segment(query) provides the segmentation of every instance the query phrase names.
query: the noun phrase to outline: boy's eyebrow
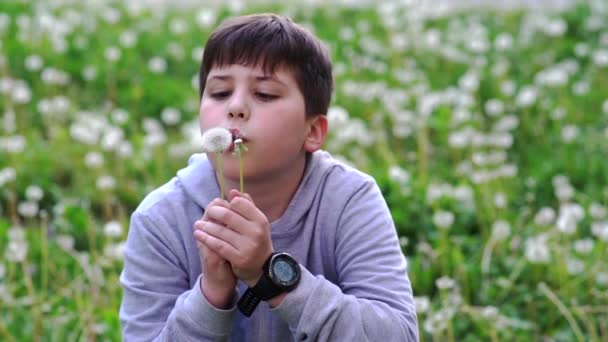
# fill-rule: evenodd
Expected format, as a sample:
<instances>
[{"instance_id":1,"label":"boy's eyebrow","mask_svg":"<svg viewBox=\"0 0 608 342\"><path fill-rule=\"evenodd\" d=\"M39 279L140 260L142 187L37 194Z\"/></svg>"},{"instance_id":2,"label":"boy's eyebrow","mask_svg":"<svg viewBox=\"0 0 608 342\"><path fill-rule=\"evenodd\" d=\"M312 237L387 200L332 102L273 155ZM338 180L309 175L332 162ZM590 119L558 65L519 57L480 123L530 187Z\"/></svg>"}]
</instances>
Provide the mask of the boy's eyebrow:
<instances>
[{"instance_id":1,"label":"boy's eyebrow","mask_svg":"<svg viewBox=\"0 0 608 342\"><path fill-rule=\"evenodd\" d=\"M281 84L281 85L285 85L284 83L277 78L273 76L269 75L264 75L262 76L258 76L252 77L256 79L254 80L261 81L274 81ZM216 79L222 81L226 81L231 80L234 78L230 75L217 74L210 77L211 80Z\"/></svg>"}]
</instances>

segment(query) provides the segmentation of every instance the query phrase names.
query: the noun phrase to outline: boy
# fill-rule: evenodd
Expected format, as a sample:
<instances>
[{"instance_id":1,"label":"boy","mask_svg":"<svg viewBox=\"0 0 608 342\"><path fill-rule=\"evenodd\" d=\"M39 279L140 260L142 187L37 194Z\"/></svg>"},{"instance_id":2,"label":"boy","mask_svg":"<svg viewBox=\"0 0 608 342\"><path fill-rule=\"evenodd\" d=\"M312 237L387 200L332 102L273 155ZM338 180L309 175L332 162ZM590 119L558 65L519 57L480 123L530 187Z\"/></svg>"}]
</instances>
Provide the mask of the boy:
<instances>
[{"instance_id":1,"label":"boy","mask_svg":"<svg viewBox=\"0 0 608 342\"><path fill-rule=\"evenodd\" d=\"M188 167L179 171L175 178L146 197L132 216L121 281L125 291L120 314L124 341L141 340L197 341L201 340L266 341L413 341L419 338L411 287L392 219L379 189L372 178L338 162L320 149L326 137L328 127L326 115L333 88L330 58L318 39L286 17L270 14L238 17L225 21L210 37L206 45L199 76L201 96L200 125L203 132L212 127L226 127L235 139L241 139L248 150L242 156L246 193L239 193L239 163L233 153L234 143L222 156L228 198L221 199L215 171L215 155L192 155Z\"/></svg>"}]
</instances>

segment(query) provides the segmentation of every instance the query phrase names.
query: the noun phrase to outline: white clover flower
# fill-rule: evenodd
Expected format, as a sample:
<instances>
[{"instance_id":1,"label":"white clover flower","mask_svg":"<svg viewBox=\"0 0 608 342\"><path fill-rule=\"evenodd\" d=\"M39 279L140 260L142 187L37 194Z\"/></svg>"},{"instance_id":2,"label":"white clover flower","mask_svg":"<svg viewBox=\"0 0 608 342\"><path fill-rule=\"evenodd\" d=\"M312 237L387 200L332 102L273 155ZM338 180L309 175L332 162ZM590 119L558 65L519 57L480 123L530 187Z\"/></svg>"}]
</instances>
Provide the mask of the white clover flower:
<instances>
[{"instance_id":1,"label":"white clover flower","mask_svg":"<svg viewBox=\"0 0 608 342\"><path fill-rule=\"evenodd\" d=\"M454 215L452 212L446 211L437 211L433 216L433 223L439 228L444 230L449 229L452 225L454 221Z\"/></svg>"},{"instance_id":2,"label":"white clover flower","mask_svg":"<svg viewBox=\"0 0 608 342\"><path fill-rule=\"evenodd\" d=\"M227 129L220 127L215 127L207 130L203 133L202 138L202 147L205 152L223 152L229 148L232 142L232 135Z\"/></svg>"},{"instance_id":3,"label":"white clover flower","mask_svg":"<svg viewBox=\"0 0 608 342\"><path fill-rule=\"evenodd\" d=\"M44 194L44 193L41 187L35 185L31 185L26 188L26 192L25 195L26 197L29 201L38 202L43 198Z\"/></svg>"},{"instance_id":4,"label":"white clover flower","mask_svg":"<svg viewBox=\"0 0 608 342\"><path fill-rule=\"evenodd\" d=\"M104 230L104 234L106 237L113 238L121 237L123 233L123 228L121 223L117 221L110 221L105 224L103 230Z\"/></svg>"},{"instance_id":5,"label":"white clover flower","mask_svg":"<svg viewBox=\"0 0 608 342\"><path fill-rule=\"evenodd\" d=\"M409 239L405 236L401 236L399 239L400 246L402 247L406 247L408 245L409 241Z\"/></svg>"}]
</instances>

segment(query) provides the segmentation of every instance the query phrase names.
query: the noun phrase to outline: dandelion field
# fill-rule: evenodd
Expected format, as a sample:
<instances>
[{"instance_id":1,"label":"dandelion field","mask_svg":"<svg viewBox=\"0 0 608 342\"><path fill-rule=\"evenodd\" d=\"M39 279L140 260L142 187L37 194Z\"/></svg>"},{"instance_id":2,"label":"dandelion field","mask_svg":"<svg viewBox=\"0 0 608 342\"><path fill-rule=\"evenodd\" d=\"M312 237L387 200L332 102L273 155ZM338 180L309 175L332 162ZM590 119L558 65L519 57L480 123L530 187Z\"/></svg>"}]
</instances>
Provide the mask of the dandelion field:
<instances>
[{"instance_id":1,"label":"dandelion field","mask_svg":"<svg viewBox=\"0 0 608 342\"><path fill-rule=\"evenodd\" d=\"M416 2L385 2L373 8L338 5L247 5L233 1L223 7L153 10L136 1L0 1L0 341L31 341L120 340L118 309L122 293L118 280L130 214L145 194L169 180L201 146L197 118L197 72L205 39L222 18L232 14L268 11L283 13L308 26L329 45L334 63L336 90L329 114L330 136L325 148L340 158L375 176L392 211L408 262L423 341L608 341L608 91L608 2L589 0L563 12L469 10L433 17Z\"/></svg>"}]
</instances>

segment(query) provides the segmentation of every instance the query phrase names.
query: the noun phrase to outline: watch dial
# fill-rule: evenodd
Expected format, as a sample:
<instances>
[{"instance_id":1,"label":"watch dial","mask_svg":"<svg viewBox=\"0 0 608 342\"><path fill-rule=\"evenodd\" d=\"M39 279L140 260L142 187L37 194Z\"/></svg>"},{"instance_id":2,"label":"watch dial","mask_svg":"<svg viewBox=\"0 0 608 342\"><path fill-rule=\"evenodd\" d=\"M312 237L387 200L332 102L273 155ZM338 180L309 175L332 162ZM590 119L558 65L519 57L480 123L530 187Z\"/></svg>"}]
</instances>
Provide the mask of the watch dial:
<instances>
[{"instance_id":1,"label":"watch dial","mask_svg":"<svg viewBox=\"0 0 608 342\"><path fill-rule=\"evenodd\" d=\"M295 274L293 269L289 262L288 262L284 260L278 260L274 263L273 267L273 270L275 275L281 283L282 282L287 283L291 281L295 276Z\"/></svg>"}]
</instances>

